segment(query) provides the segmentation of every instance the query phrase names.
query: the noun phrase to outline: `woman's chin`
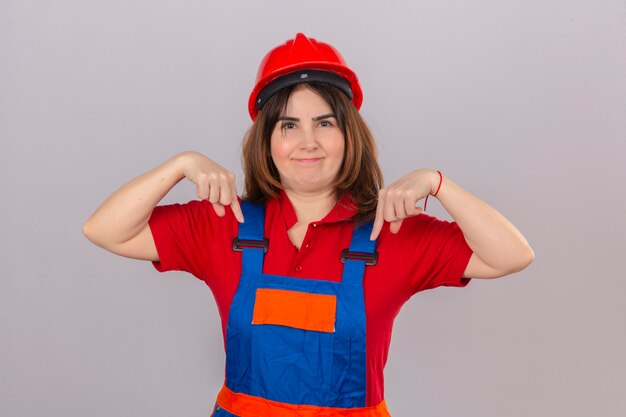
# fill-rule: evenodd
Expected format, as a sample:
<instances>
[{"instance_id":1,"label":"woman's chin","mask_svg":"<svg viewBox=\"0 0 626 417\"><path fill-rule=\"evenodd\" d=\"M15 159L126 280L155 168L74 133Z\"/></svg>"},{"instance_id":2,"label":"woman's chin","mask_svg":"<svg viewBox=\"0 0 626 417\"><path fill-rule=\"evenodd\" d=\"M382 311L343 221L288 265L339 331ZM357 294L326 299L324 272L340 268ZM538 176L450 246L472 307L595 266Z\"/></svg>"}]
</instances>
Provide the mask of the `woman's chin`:
<instances>
[{"instance_id":1,"label":"woman's chin","mask_svg":"<svg viewBox=\"0 0 626 417\"><path fill-rule=\"evenodd\" d=\"M320 193L330 191L332 188L332 184L325 182L321 182L317 180L308 179L304 179L297 182L293 182L287 185L286 188L294 192L311 193Z\"/></svg>"}]
</instances>

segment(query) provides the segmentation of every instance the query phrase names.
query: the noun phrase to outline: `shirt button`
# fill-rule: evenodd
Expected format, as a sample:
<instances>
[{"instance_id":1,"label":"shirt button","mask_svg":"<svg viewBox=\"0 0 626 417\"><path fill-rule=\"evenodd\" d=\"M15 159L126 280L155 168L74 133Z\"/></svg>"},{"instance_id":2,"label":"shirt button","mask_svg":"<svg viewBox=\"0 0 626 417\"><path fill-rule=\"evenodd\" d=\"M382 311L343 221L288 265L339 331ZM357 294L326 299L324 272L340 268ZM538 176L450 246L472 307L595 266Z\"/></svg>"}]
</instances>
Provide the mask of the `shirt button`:
<instances>
[{"instance_id":1,"label":"shirt button","mask_svg":"<svg viewBox=\"0 0 626 417\"><path fill-rule=\"evenodd\" d=\"M297 271L295 272L300 272L302 270L302 266L301 265L297 265L299 266L296 266L295 270Z\"/></svg>"},{"instance_id":2,"label":"shirt button","mask_svg":"<svg viewBox=\"0 0 626 417\"><path fill-rule=\"evenodd\" d=\"M305 246L306 249L310 248L309 247L309 243L306 243Z\"/></svg>"}]
</instances>

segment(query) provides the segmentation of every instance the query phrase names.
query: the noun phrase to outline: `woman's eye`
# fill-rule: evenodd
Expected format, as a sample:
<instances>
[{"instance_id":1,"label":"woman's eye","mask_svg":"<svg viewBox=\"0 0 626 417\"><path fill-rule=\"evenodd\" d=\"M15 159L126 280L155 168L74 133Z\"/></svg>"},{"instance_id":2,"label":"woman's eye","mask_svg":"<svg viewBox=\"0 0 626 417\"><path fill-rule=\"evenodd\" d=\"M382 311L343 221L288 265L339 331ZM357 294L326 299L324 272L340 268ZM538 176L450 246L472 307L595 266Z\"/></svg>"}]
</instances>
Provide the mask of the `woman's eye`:
<instances>
[{"instance_id":1,"label":"woman's eye","mask_svg":"<svg viewBox=\"0 0 626 417\"><path fill-rule=\"evenodd\" d=\"M326 120L322 121L320 123L321 128L322 127L332 127L332 123L330 121Z\"/></svg>"},{"instance_id":2,"label":"woman's eye","mask_svg":"<svg viewBox=\"0 0 626 417\"><path fill-rule=\"evenodd\" d=\"M295 128L295 124L291 122L283 122L281 126L281 129L291 129Z\"/></svg>"}]
</instances>

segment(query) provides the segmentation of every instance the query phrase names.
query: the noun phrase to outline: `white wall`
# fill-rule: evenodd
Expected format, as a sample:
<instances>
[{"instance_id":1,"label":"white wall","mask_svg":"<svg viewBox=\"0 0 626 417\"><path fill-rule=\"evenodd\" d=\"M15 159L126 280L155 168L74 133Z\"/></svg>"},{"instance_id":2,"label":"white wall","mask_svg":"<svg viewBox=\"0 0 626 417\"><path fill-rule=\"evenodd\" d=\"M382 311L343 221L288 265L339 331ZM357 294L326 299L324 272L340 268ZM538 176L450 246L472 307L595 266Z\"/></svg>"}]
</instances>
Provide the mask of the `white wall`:
<instances>
[{"instance_id":1,"label":"white wall","mask_svg":"<svg viewBox=\"0 0 626 417\"><path fill-rule=\"evenodd\" d=\"M381 163L388 182L417 167L436 167L505 214L526 236L536 252L536 263L518 275L494 281L475 281L466 289L440 289L416 295L397 319L387 372L386 398L393 416L555 417L626 416L626 281L622 266L626 244L624 151L626 132L626 7L623 1L544 0L540 1L321 1L306 3L283 1L65 1L61 2L0 0L0 209L2 216L0 252L0 416L207 416L223 379L223 352L218 316L209 290L201 281L182 273L157 274L148 263L117 257L90 244L79 231L84 220L116 188L178 152L192 148L239 172L239 143L249 123L246 106L258 63L267 50L300 31L336 46L361 77L365 98L362 111L379 139ZM180 183L162 203L181 202L196 198L191 183ZM442 217L448 217L432 199L428 211Z\"/></svg>"}]
</instances>

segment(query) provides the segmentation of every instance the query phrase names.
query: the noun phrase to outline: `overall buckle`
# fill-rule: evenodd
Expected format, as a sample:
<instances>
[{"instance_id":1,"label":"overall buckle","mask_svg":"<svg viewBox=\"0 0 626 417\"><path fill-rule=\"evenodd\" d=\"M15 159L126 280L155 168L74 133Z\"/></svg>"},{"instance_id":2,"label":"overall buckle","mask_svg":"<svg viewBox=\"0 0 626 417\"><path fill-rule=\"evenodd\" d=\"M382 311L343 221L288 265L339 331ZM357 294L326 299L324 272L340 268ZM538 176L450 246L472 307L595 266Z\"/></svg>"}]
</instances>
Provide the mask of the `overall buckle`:
<instances>
[{"instance_id":1,"label":"overall buckle","mask_svg":"<svg viewBox=\"0 0 626 417\"><path fill-rule=\"evenodd\" d=\"M378 254L377 250L372 254L357 252L350 252L349 249L343 249L341 257L341 261L343 264L347 260L362 260L366 261L364 265L372 266L377 264Z\"/></svg>"},{"instance_id":2,"label":"overall buckle","mask_svg":"<svg viewBox=\"0 0 626 417\"><path fill-rule=\"evenodd\" d=\"M262 248L264 253L267 253L269 245L269 241L266 237L262 240L252 240L240 239L236 237L234 239L232 249L235 251L242 252L244 248L251 248L260 249Z\"/></svg>"}]
</instances>

